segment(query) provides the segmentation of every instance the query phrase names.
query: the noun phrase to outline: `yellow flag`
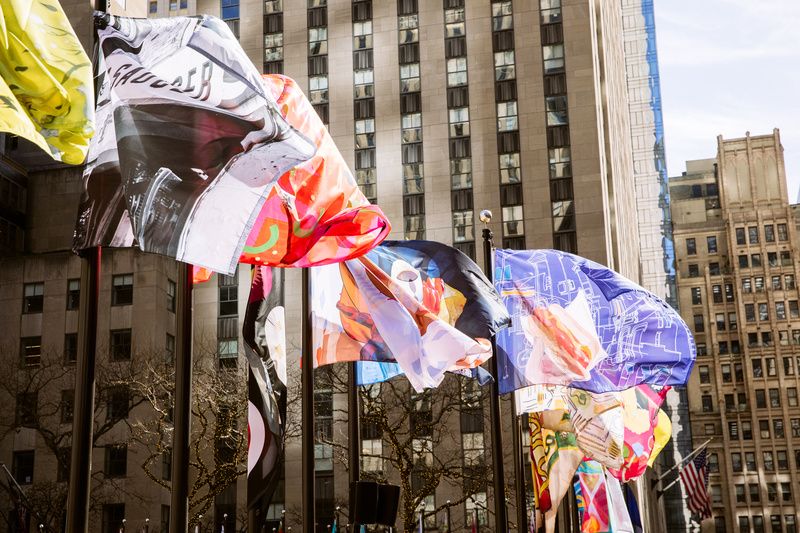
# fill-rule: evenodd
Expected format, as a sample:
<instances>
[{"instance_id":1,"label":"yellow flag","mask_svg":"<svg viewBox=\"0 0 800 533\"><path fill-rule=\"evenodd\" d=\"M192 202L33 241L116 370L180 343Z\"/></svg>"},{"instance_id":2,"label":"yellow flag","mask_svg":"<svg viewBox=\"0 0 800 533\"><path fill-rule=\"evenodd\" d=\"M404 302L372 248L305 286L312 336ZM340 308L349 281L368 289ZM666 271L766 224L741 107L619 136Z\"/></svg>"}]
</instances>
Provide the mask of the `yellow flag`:
<instances>
[{"instance_id":1,"label":"yellow flag","mask_svg":"<svg viewBox=\"0 0 800 533\"><path fill-rule=\"evenodd\" d=\"M0 92L0 131L20 136L36 144L57 160L70 164L79 164L84 161L94 129L94 103L91 63L57 0L0 0Z\"/></svg>"},{"instance_id":2,"label":"yellow flag","mask_svg":"<svg viewBox=\"0 0 800 533\"><path fill-rule=\"evenodd\" d=\"M652 451L648 460L648 466L652 467L658 455L670 439L672 431L671 422L670 418L663 410L659 409L657 423L654 429L654 438L655 442Z\"/></svg>"}]
</instances>

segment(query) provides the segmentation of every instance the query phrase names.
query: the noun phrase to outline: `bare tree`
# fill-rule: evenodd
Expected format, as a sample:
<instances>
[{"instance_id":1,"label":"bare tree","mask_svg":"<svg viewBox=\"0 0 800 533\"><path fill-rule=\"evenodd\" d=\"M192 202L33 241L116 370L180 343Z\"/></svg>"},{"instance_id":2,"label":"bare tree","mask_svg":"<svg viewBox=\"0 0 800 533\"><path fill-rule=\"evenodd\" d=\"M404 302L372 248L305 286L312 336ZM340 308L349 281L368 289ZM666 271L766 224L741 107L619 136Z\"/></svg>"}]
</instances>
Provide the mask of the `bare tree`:
<instances>
[{"instance_id":1,"label":"bare tree","mask_svg":"<svg viewBox=\"0 0 800 533\"><path fill-rule=\"evenodd\" d=\"M362 453L361 478L378 482L399 484L401 495L399 517L405 531L415 531L419 511L425 507L426 500L442 482L455 487L460 495L425 511L426 518L433 519L448 508L462 505L476 493L484 491L491 474L491 469L485 458L483 438L487 418L483 403L488 391L478 386L475 380L449 374L439 387L417 395L404 379L396 378L385 383L359 388L361 404L361 436L363 441L372 441L376 445ZM334 447L334 460L347 466L348 445L334 438L323 440ZM335 392L346 392L348 388L342 372L331 372ZM462 430L474 439L468 449L461 440ZM347 418L348 414L345 409L338 409L335 418Z\"/></svg>"},{"instance_id":2,"label":"bare tree","mask_svg":"<svg viewBox=\"0 0 800 533\"><path fill-rule=\"evenodd\" d=\"M0 409L0 442L23 430L35 431L37 439L55 459L57 467L56 476L48 480L35 482L24 487L25 497L30 513L39 517L46 531L61 531L64 520L67 494L66 482L70 472L74 386L74 363L64 360L60 353L46 352L37 357L20 359L17 351L7 347L0 351L0 370L4 378L0 381L0 402L14 408ZM138 371L132 359L112 362L102 353L97 362L94 419L93 448L102 448L115 428L125 424L125 415L142 403L142 398L131 394L128 384ZM95 469L92 473L93 490L90 504L93 511L103 504L104 486L113 486L115 492L124 491L124 486L105 476L103 471ZM137 494L126 493L130 498L138 498Z\"/></svg>"},{"instance_id":3,"label":"bare tree","mask_svg":"<svg viewBox=\"0 0 800 533\"><path fill-rule=\"evenodd\" d=\"M220 369L216 352L216 343L200 342L194 345L193 351L191 448L189 461L190 475L189 500L190 526L194 526L211 509L216 497L246 473L247 447L247 390L246 367L239 359L238 366ZM162 458L171 456L173 424L174 366L156 358L142 359L142 370L131 384L132 389L151 407L140 416L131 419L130 444L145 452L141 467L146 476L156 484L170 490L172 481L162 473Z\"/></svg>"}]
</instances>

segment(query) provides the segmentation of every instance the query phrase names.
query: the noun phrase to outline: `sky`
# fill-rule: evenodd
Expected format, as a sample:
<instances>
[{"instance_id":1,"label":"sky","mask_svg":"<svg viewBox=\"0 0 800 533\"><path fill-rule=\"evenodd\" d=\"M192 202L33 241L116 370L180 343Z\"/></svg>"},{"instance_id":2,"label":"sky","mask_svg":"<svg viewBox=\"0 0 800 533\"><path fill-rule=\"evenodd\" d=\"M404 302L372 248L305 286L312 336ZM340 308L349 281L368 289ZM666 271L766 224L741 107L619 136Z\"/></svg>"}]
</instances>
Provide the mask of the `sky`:
<instances>
[{"instance_id":1,"label":"sky","mask_svg":"<svg viewBox=\"0 0 800 533\"><path fill-rule=\"evenodd\" d=\"M750 130L751 135L768 134L776 127L780 129L785 158L790 202L797 203L800 186L800 0L655 0L656 29L665 131L665 143L669 176L680 175L685 169L685 160L716 157L716 137L720 134L725 138L743 137Z\"/></svg>"}]
</instances>

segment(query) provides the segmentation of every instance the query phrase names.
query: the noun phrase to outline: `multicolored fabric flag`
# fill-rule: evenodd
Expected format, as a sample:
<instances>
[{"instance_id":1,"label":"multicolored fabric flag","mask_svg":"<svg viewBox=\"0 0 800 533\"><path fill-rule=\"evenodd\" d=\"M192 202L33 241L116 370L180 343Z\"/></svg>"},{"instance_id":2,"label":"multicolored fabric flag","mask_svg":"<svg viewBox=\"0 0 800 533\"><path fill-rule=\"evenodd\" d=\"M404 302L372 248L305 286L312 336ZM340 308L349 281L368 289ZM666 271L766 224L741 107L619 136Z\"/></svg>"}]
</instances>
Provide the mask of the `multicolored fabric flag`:
<instances>
[{"instance_id":1,"label":"multicolored fabric flag","mask_svg":"<svg viewBox=\"0 0 800 533\"><path fill-rule=\"evenodd\" d=\"M582 533L610 533L609 503L608 499L605 473L603 467L599 462L587 458L582 461L577 470L584 507L581 528Z\"/></svg>"},{"instance_id":2,"label":"multicolored fabric flag","mask_svg":"<svg viewBox=\"0 0 800 533\"><path fill-rule=\"evenodd\" d=\"M548 511L552 506L549 492L548 479L547 448L545 447L541 414L536 412L529 413L530 449L534 503L534 508L542 513Z\"/></svg>"},{"instance_id":3,"label":"multicolored fabric flag","mask_svg":"<svg viewBox=\"0 0 800 533\"><path fill-rule=\"evenodd\" d=\"M280 465L283 458L282 439L286 414L286 379L285 358L286 352L283 298L283 269L260 266L255 268L242 334L249 365L248 378L248 430L249 434L247 490L249 509L258 508L267 509L280 476Z\"/></svg>"},{"instance_id":4,"label":"multicolored fabric flag","mask_svg":"<svg viewBox=\"0 0 800 533\"><path fill-rule=\"evenodd\" d=\"M634 529L628 512L628 508L624 498L620 481L616 478L605 472L605 476L608 507L608 513L610 520L610 531L617 533L634 533Z\"/></svg>"},{"instance_id":5,"label":"multicolored fabric flag","mask_svg":"<svg viewBox=\"0 0 800 533\"><path fill-rule=\"evenodd\" d=\"M657 457L669 441L672 434L672 427L670 417L663 410L659 409L656 426L654 430L654 444L647 463L647 466L652 467Z\"/></svg>"},{"instance_id":6,"label":"multicolored fabric flag","mask_svg":"<svg viewBox=\"0 0 800 533\"><path fill-rule=\"evenodd\" d=\"M509 318L497 294L475 263L458 250L440 243L425 241L391 241L383 244L359 259L313 269L311 282L312 304L313 352L315 366L348 361L396 362L416 391L437 386L442 380L445 372L476 368L491 356L490 336L508 324Z\"/></svg>"},{"instance_id":7,"label":"multicolored fabric flag","mask_svg":"<svg viewBox=\"0 0 800 533\"><path fill-rule=\"evenodd\" d=\"M578 522L582 523L583 519L583 515L585 510L585 505L581 488L580 481L576 476L573 482L573 487L575 495L576 506L578 517Z\"/></svg>"},{"instance_id":8,"label":"multicolored fabric flag","mask_svg":"<svg viewBox=\"0 0 800 533\"><path fill-rule=\"evenodd\" d=\"M705 448L684 467L680 470L679 475L687 496L687 506L690 511L700 516L701 520L713 517L712 516L711 504L707 489L709 475L707 465L707 451Z\"/></svg>"},{"instance_id":9,"label":"multicolored fabric flag","mask_svg":"<svg viewBox=\"0 0 800 533\"><path fill-rule=\"evenodd\" d=\"M90 139L94 131L94 92L91 63L58 1L54 0L37 1L0 0L0 101L0 131L20 136L39 146L55 160L74 165L80 164L85 160Z\"/></svg>"},{"instance_id":10,"label":"multicolored fabric flag","mask_svg":"<svg viewBox=\"0 0 800 533\"><path fill-rule=\"evenodd\" d=\"M273 266L300 267L337 262L362 255L388 235L390 224L379 208L368 203L311 104L292 80L278 75L262 78L224 22L210 16L157 19L132 19L98 14L102 80L97 109L98 132L92 142L84 178L84 188L73 245L76 250L94 246L137 246L144 251L163 254L217 272L232 273L239 261Z\"/></svg>"},{"instance_id":11,"label":"multicolored fabric flag","mask_svg":"<svg viewBox=\"0 0 800 533\"><path fill-rule=\"evenodd\" d=\"M644 530L641 519L641 514L633 491L630 484L624 484L623 487L626 505L634 533L643 533Z\"/></svg>"},{"instance_id":12,"label":"multicolored fabric flag","mask_svg":"<svg viewBox=\"0 0 800 533\"><path fill-rule=\"evenodd\" d=\"M548 533L555 532L556 513L562 499L572 487L572 480L578 467L583 459L583 454L577 445L574 433L558 432L552 432L548 430L542 430L546 447L549 491L551 500L551 507L545 514L545 526Z\"/></svg>"},{"instance_id":13,"label":"multicolored fabric flag","mask_svg":"<svg viewBox=\"0 0 800 533\"><path fill-rule=\"evenodd\" d=\"M658 386L686 384L696 356L695 345L690 331L677 312L654 295L608 268L578 256L554 250L495 250L495 285L512 317L513 326L498 333L497 342L501 393L536 384L565 385L595 392L619 391L644 383Z\"/></svg>"}]
</instances>

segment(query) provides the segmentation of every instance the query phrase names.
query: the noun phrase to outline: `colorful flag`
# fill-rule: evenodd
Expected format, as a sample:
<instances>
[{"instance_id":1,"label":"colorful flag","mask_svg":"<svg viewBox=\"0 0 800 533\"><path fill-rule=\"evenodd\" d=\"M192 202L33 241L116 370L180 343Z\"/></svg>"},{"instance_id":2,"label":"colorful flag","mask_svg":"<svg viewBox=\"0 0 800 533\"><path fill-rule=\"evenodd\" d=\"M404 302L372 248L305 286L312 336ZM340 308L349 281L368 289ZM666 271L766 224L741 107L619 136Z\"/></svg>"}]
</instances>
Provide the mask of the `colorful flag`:
<instances>
[{"instance_id":1,"label":"colorful flag","mask_svg":"<svg viewBox=\"0 0 800 533\"><path fill-rule=\"evenodd\" d=\"M390 224L377 206L369 205L310 103L293 81L279 75L262 78L224 22L212 17L173 17L165 19L132 19L98 14L102 80L97 111L98 132L91 144L73 247L77 250L93 246L138 246L141 250L165 255L218 272L232 273L239 261L274 266L299 267L335 262L362 255L388 235Z\"/></svg>"},{"instance_id":2,"label":"colorful flag","mask_svg":"<svg viewBox=\"0 0 800 533\"><path fill-rule=\"evenodd\" d=\"M0 59L0 131L20 136L32 142L48 153L55 160L74 165L80 164L85 160L90 139L94 131L94 94L91 63L58 1L52 0L37 2L9 0L1 0Z\"/></svg>"},{"instance_id":3,"label":"colorful flag","mask_svg":"<svg viewBox=\"0 0 800 533\"><path fill-rule=\"evenodd\" d=\"M500 393L506 393L525 386L539 384L564 385L596 392L620 391L644 383L659 386L685 384L697 355L692 335L678 313L654 295L606 267L575 255L553 250L495 250L495 284L512 317L512 327L498 333L497 339Z\"/></svg>"},{"instance_id":4,"label":"colorful flag","mask_svg":"<svg viewBox=\"0 0 800 533\"><path fill-rule=\"evenodd\" d=\"M680 471L679 475L687 496L687 506L690 511L699 515L701 520L713 517L712 516L711 504L707 489L709 475L707 465L707 450L703 449L696 457L683 468Z\"/></svg>"},{"instance_id":5,"label":"colorful flag","mask_svg":"<svg viewBox=\"0 0 800 533\"><path fill-rule=\"evenodd\" d=\"M581 489L580 480L576 475L573 482L573 487L575 495L577 513L578 515L578 522L582 524L583 518L583 514L585 510L585 505Z\"/></svg>"},{"instance_id":6,"label":"colorful flag","mask_svg":"<svg viewBox=\"0 0 800 533\"><path fill-rule=\"evenodd\" d=\"M583 453L607 465L619 467L623 464L623 450L624 423L622 413L622 396L615 392L597 394L568 387L535 385L515 391L516 413L540 412L544 429L570 432L576 434L576 443Z\"/></svg>"},{"instance_id":7,"label":"colorful flag","mask_svg":"<svg viewBox=\"0 0 800 533\"><path fill-rule=\"evenodd\" d=\"M312 302L313 353L315 366L348 361L396 362L415 390L438 386L446 372L475 368L491 356L490 336L507 325L509 318L496 292L477 266L466 255L451 247L430 241L391 241L383 244L359 259L313 269L311 282Z\"/></svg>"},{"instance_id":8,"label":"colorful flag","mask_svg":"<svg viewBox=\"0 0 800 533\"><path fill-rule=\"evenodd\" d=\"M615 533L634 533L632 522L628 512L628 508L624 498L622 488L619 480L605 471L605 476L608 507L608 513L610 521L610 530Z\"/></svg>"},{"instance_id":9,"label":"colorful flag","mask_svg":"<svg viewBox=\"0 0 800 533\"><path fill-rule=\"evenodd\" d=\"M282 438L286 413L285 335L283 315L283 269L260 266L255 268L242 334L249 365L248 380L248 429L249 433L247 491L248 497L248 508L267 508L280 476L280 465L283 457ZM281 396L279 400L276 388Z\"/></svg>"},{"instance_id":10,"label":"colorful flag","mask_svg":"<svg viewBox=\"0 0 800 533\"><path fill-rule=\"evenodd\" d=\"M658 392L648 385L640 385L622 392L622 406L624 426L623 464L619 467L611 467L608 472L621 481L625 482L639 477L645 472L656 444L655 430L658 423L660 408L670 387L664 387Z\"/></svg>"},{"instance_id":11,"label":"colorful flag","mask_svg":"<svg viewBox=\"0 0 800 533\"><path fill-rule=\"evenodd\" d=\"M584 508L581 526L582 533L607 533L611 531L610 526L609 505L605 473L603 467L599 462L586 458L581 463L576 470L579 479Z\"/></svg>"},{"instance_id":12,"label":"colorful flag","mask_svg":"<svg viewBox=\"0 0 800 533\"><path fill-rule=\"evenodd\" d=\"M548 511L551 507L551 502L548 483L547 449L545 447L541 415L541 413L535 412L529 414L530 446L530 450L534 504L534 508L541 513Z\"/></svg>"},{"instance_id":13,"label":"colorful flag","mask_svg":"<svg viewBox=\"0 0 800 533\"><path fill-rule=\"evenodd\" d=\"M582 451L578 448L575 435L567 432L554 432L547 430L542 430L546 449L549 492L551 500L551 507L545 514L545 526L548 533L555 531L556 516L560 503L563 498L572 487L572 480L577 468L581 463L584 457Z\"/></svg>"},{"instance_id":14,"label":"colorful flag","mask_svg":"<svg viewBox=\"0 0 800 533\"><path fill-rule=\"evenodd\" d=\"M670 417L663 410L659 409L656 426L654 430L654 444L647 463L647 466L652 467L656 459L671 438L672 428Z\"/></svg>"}]
</instances>

